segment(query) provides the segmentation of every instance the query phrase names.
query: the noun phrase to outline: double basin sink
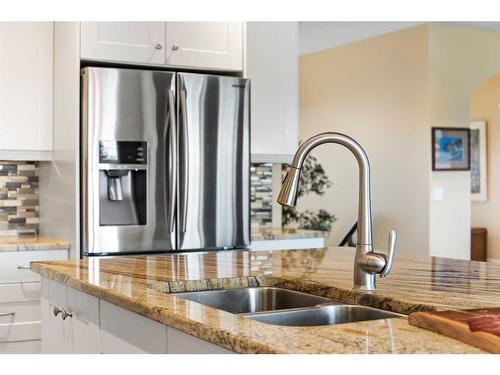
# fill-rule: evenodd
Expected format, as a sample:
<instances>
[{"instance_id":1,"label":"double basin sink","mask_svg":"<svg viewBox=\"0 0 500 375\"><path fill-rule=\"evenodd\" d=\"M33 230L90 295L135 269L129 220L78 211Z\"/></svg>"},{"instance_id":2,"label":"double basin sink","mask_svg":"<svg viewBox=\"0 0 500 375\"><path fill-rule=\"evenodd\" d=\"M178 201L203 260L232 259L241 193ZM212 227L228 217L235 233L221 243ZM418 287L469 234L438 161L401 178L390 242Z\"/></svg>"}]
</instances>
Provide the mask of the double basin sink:
<instances>
[{"instance_id":1,"label":"double basin sink","mask_svg":"<svg viewBox=\"0 0 500 375\"><path fill-rule=\"evenodd\" d=\"M317 326L401 317L405 315L369 307L350 304L323 297L286 289L273 287L252 287L248 288L228 289L196 292L176 293L177 297L242 316L265 323L284 326Z\"/></svg>"}]
</instances>

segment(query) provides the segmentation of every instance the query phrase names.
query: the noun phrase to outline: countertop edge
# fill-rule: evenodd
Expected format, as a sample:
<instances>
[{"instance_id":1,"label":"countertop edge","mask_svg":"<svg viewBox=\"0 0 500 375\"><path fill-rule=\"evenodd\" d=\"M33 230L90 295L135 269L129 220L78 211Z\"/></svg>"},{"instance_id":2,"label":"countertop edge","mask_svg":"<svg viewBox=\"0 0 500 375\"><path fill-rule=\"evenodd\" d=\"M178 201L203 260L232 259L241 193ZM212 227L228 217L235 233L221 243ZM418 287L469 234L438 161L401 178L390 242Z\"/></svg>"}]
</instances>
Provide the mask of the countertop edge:
<instances>
[{"instance_id":1,"label":"countertop edge","mask_svg":"<svg viewBox=\"0 0 500 375\"><path fill-rule=\"evenodd\" d=\"M11 238L4 238L0 238L0 253L5 252L18 252L37 251L60 250L64 250L68 251L71 250L71 242L63 240L58 240L47 237L31 237L25 238L21 237Z\"/></svg>"},{"instance_id":2,"label":"countertop edge","mask_svg":"<svg viewBox=\"0 0 500 375\"><path fill-rule=\"evenodd\" d=\"M42 267L44 262L31 262L31 270L46 278L62 283L67 286L120 307L137 314L165 325L179 330L192 336L240 354L289 354L286 352L282 352L270 346L246 337L232 334L226 331L213 328L210 324L206 323L187 320L177 317L175 312L149 304L143 301L138 301L132 297L125 297L109 289L105 289L67 276L59 272ZM153 291L157 293L162 293L151 289ZM206 308L219 311L208 307Z\"/></svg>"}]
</instances>

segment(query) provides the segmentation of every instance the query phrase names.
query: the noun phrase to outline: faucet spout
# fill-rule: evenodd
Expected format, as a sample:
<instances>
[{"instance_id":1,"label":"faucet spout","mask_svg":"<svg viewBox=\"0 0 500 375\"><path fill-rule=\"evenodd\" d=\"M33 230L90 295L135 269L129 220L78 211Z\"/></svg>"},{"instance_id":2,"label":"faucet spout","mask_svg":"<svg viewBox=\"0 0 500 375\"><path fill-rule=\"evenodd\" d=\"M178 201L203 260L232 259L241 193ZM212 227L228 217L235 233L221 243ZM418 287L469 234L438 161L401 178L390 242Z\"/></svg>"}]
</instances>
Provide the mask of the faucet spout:
<instances>
[{"instance_id":1,"label":"faucet spout","mask_svg":"<svg viewBox=\"0 0 500 375\"><path fill-rule=\"evenodd\" d=\"M376 273L385 275L389 273L393 257L389 256L391 263L387 262L387 256L373 252L370 174L370 163L365 151L359 143L347 135L335 132L327 132L313 136L300 145L294 156L292 163L283 183L277 202L286 206L295 207L299 186L301 169L306 158L311 151L318 146L327 143L333 143L342 145L352 152L358 162L359 170L359 195L358 218L358 232L354 270L354 289L375 290L375 277ZM390 243L395 243L395 232Z\"/></svg>"},{"instance_id":2,"label":"faucet spout","mask_svg":"<svg viewBox=\"0 0 500 375\"><path fill-rule=\"evenodd\" d=\"M326 132L313 136L299 146L295 154L289 171L283 183L277 202L285 206L295 207L296 202L301 169L306 158L311 151L318 146L327 143L334 143L339 144L347 148L353 153L357 160L359 168L359 196L358 219L358 243L372 248L372 233L371 222L372 218L371 209L370 182L370 167L369 160L364 150L360 144L352 138L344 134L333 132Z\"/></svg>"}]
</instances>

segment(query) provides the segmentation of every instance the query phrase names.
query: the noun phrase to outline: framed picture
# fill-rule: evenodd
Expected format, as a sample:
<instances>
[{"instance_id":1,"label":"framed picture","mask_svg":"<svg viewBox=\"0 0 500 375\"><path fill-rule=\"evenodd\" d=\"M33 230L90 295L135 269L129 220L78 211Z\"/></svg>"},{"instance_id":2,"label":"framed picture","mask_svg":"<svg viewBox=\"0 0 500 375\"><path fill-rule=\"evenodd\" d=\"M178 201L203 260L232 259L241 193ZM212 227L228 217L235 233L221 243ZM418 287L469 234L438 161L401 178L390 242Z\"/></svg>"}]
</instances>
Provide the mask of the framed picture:
<instances>
[{"instance_id":1,"label":"framed picture","mask_svg":"<svg viewBox=\"0 0 500 375\"><path fill-rule=\"evenodd\" d=\"M471 200L476 201L487 201L487 144L486 121L474 121L470 123L471 135L470 134L471 141L470 145L471 149Z\"/></svg>"},{"instance_id":2,"label":"framed picture","mask_svg":"<svg viewBox=\"0 0 500 375\"><path fill-rule=\"evenodd\" d=\"M470 128L442 128L432 127L432 171L466 171L470 170Z\"/></svg>"}]
</instances>

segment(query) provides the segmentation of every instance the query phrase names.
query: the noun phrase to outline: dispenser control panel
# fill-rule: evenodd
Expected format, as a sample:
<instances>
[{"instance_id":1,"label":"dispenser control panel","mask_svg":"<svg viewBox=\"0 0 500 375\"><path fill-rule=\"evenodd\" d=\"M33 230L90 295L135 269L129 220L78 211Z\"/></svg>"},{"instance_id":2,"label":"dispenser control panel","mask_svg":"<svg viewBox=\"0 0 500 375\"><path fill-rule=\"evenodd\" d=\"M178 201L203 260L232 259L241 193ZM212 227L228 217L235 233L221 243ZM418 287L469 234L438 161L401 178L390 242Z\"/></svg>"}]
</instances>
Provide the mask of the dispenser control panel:
<instances>
[{"instance_id":1,"label":"dispenser control panel","mask_svg":"<svg viewBox=\"0 0 500 375\"><path fill-rule=\"evenodd\" d=\"M129 141L101 141L99 143L99 162L109 164L147 164L147 142Z\"/></svg>"}]
</instances>

